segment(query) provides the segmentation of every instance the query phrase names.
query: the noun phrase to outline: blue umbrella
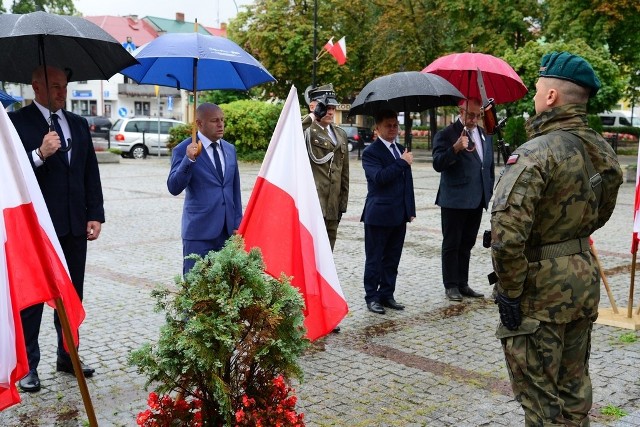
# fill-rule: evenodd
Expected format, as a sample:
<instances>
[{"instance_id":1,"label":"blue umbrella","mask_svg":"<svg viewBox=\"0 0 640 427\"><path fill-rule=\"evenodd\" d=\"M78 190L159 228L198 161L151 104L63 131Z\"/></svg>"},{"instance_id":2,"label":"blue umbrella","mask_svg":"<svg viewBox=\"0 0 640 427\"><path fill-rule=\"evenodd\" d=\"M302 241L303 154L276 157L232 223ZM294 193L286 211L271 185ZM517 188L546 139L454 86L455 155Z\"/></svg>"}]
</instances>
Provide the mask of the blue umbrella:
<instances>
[{"instance_id":1,"label":"blue umbrella","mask_svg":"<svg viewBox=\"0 0 640 427\"><path fill-rule=\"evenodd\" d=\"M257 85L276 80L255 58L227 38L196 33L169 33L161 36L138 49L132 54L140 63L123 69L121 73L141 84L151 84L189 90L189 91L225 89L246 90Z\"/></svg>"},{"instance_id":2,"label":"blue umbrella","mask_svg":"<svg viewBox=\"0 0 640 427\"><path fill-rule=\"evenodd\" d=\"M15 99L5 92L1 90L0 91L0 101L3 107L6 107L14 103L19 102L19 101Z\"/></svg>"},{"instance_id":3,"label":"blue umbrella","mask_svg":"<svg viewBox=\"0 0 640 427\"><path fill-rule=\"evenodd\" d=\"M138 60L139 64L124 69L120 72L140 84L151 84L189 90L194 93L194 119L197 102L197 90L247 90L251 87L276 80L258 61L232 41L223 37L195 33L168 33L157 38L133 52L134 57ZM196 140L196 126L192 131L192 139Z\"/></svg>"}]
</instances>

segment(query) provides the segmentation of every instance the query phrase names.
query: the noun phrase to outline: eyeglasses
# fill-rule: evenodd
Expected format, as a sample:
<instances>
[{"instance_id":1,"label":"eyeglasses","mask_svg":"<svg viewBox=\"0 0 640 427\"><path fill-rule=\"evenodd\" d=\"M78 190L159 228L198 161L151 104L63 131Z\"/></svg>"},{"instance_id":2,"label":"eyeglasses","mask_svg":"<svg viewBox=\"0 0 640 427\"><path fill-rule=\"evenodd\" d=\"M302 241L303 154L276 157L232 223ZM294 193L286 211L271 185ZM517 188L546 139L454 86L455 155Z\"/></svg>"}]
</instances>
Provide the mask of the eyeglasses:
<instances>
[{"instance_id":1,"label":"eyeglasses","mask_svg":"<svg viewBox=\"0 0 640 427\"><path fill-rule=\"evenodd\" d=\"M469 120L480 119L483 117L483 113L482 112L478 113L473 113L461 108L460 111L465 113L466 118L471 119Z\"/></svg>"}]
</instances>

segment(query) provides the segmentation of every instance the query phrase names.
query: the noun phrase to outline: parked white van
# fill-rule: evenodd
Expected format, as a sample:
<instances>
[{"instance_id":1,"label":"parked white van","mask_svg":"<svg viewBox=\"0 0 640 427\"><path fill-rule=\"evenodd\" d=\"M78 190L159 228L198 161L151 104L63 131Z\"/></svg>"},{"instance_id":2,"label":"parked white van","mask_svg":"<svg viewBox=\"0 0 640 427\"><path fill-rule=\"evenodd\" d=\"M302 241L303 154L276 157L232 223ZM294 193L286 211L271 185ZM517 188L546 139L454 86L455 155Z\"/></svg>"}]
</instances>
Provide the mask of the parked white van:
<instances>
[{"instance_id":1,"label":"parked white van","mask_svg":"<svg viewBox=\"0 0 640 427\"><path fill-rule=\"evenodd\" d=\"M606 112L598 114L601 120L603 126L610 126L619 127L628 126L632 126L630 118L622 112L618 112L614 111L615 112Z\"/></svg>"}]
</instances>

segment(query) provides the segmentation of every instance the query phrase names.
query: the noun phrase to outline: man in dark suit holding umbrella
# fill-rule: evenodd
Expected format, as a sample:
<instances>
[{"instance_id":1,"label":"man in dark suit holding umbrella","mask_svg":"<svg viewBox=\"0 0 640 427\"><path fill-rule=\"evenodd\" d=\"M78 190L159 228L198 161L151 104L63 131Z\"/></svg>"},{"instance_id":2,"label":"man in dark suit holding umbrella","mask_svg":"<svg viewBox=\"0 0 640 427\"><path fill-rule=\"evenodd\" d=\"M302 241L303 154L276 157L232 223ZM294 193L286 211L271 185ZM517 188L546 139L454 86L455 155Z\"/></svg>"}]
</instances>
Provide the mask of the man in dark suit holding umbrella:
<instances>
[{"instance_id":1,"label":"man in dark suit holding umbrella","mask_svg":"<svg viewBox=\"0 0 640 427\"><path fill-rule=\"evenodd\" d=\"M433 146L433 168L441 173L439 189L436 198L436 204L441 207L441 219L443 239L442 248L442 272L446 298L452 301L461 301L463 296L480 298L484 295L473 290L468 283L470 255L476 240L481 221L482 209L487 209L493 191L494 171L492 140L477 124L482 115L481 101L473 98L459 102L459 119L435 135Z\"/></svg>"},{"instance_id":2,"label":"man in dark suit holding umbrella","mask_svg":"<svg viewBox=\"0 0 640 427\"><path fill-rule=\"evenodd\" d=\"M66 260L72 282L81 300L83 296L83 286L88 241L96 240L99 236L104 219L103 197L97 159L86 119L65 110L67 94L67 76L62 70L50 66L45 70L42 66L33 71L32 84L35 95L35 102L9 115L20 137L34 170ZM19 383L20 388L27 392L35 392L41 389L37 369L40 359L38 339L44 304L37 304L21 311L21 315L30 372ZM70 358L63 346L60 322L56 312L54 322L58 336L57 371L75 373ZM87 378L93 375L94 369L81 363L83 373ZM55 130L50 131L49 119Z\"/></svg>"},{"instance_id":3,"label":"man in dark suit holding umbrella","mask_svg":"<svg viewBox=\"0 0 640 427\"><path fill-rule=\"evenodd\" d=\"M397 310L403 310L404 306L396 301L394 296L397 274L406 232L406 223L412 221L416 216L411 165L413 161L413 154L395 142L399 131L399 124L396 111L382 110L375 115L375 122L378 138L362 152L362 164L366 175L368 191L361 219L364 223L365 237L365 253L366 257L364 275L365 301L369 310L378 314L385 314L385 307Z\"/></svg>"}]
</instances>

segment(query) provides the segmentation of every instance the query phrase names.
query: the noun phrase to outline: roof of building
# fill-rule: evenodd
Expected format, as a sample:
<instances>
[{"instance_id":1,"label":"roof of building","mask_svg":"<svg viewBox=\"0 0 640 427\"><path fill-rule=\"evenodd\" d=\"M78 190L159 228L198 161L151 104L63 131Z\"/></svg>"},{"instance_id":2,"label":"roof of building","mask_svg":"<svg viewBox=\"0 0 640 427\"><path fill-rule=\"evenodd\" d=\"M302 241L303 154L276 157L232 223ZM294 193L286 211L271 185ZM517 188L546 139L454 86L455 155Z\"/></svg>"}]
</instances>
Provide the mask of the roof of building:
<instances>
[{"instance_id":1,"label":"roof of building","mask_svg":"<svg viewBox=\"0 0 640 427\"><path fill-rule=\"evenodd\" d=\"M195 26L195 22L188 22L184 20L176 19L169 19L151 16L147 16L142 19L151 24L156 31L161 34L166 33L190 33L194 32ZM207 35L212 34L203 26L198 24L198 33Z\"/></svg>"},{"instance_id":2,"label":"roof of building","mask_svg":"<svg viewBox=\"0 0 640 427\"><path fill-rule=\"evenodd\" d=\"M137 16L85 16L84 18L100 27L117 40L122 43L126 42L128 36L132 37L132 41L137 47L145 44L158 37L158 32L147 22L143 19L138 19Z\"/></svg>"},{"instance_id":3,"label":"roof of building","mask_svg":"<svg viewBox=\"0 0 640 427\"><path fill-rule=\"evenodd\" d=\"M226 24L222 22L221 27L222 28L211 27L205 26L206 30L211 34L217 36L225 37L226 39L227 35Z\"/></svg>"}]
</instances>

